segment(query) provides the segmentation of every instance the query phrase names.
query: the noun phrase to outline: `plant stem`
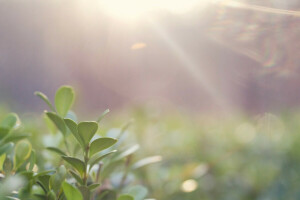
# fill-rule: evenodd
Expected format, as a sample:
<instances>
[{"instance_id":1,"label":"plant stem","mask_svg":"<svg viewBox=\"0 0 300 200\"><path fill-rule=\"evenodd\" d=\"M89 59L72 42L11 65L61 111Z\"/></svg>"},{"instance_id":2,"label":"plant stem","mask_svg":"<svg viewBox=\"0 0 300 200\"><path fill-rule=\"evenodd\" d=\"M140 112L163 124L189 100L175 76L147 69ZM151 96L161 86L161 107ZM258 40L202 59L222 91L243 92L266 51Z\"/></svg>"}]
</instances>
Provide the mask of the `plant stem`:
<instances>
[{"instance_id":1,"label":"plant stem","mask_svg":"<svg viewBox=\"0 0 300 200\"><path fill-rule=\"evenodd\" d=\"M69 146L67 142L65 135L63 138L65 146L66 146L67 153L70 154L70 151Z\"/></svg>"},{"instance_id":2,"label":"plant stem","mask_svg":"<svg viewBox=\"0 0 300 200\"><path fill-rule=\"evenodd\" d=\"M89 155L89 150L90 146L88 145L85 150L84 157L85 168L83 180L84 185L87 186L87 179L88 171L87 167L88 169Z\"/></svg>"},{"instance_id":3,"label":"plant stem","mask_svg":"<svg viewBox=\"0 0 300 200\"><path fill-rule=\"evenodd\" d=\"M100 177L100 173L103 165L103 162L100 162L99 165L97 172L96 178L95 182L98 183Z\"/></svg>"},{"instance_id":4,"label":"plant stem","mask_svg":"<svg viewBox=\"0 0 300 200\"><path fill-rule=\"evenodd\" d=\"M120 186L119 186L121 190L124 186L129 172L129 166L131 161L132 155L130 155L126 158L125 167L125 171L120 183Z\"/></svg>"}]
</instances>

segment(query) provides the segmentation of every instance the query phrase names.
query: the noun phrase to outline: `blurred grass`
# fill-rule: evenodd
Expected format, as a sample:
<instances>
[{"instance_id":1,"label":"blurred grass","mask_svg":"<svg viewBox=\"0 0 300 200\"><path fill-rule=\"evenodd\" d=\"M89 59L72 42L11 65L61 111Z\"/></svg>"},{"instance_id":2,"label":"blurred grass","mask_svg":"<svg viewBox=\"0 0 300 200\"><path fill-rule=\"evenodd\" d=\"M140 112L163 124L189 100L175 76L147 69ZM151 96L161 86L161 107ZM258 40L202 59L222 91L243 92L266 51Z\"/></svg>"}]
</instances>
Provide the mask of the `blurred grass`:
<instances>
[{"instance_id":1,"label":"blurred grass","mask_svg":"<svg viewBox=\"0 0 300 200\"><path fill-rule=\"evenodd\" d=\"M284 199L300 199L300 180L299 176L300 166L300 137L299 133L300 127L300 113L286 113L279 115L275 115L267 113L257 116L248 116L244 114L239 114L227 116L205 115L194 115L175 111L161 112L154 109L138 108L130 111L114 113L104 119L99 135L109 132L119 131L120 127L131 118L136 119L132 125L125 134L128 145L139 143L141 147L134 159L155 155L162 155L163 162L139 169L133 176L138 176L142 183L149 188L151 196L158 200L212 200L219 199L223 200ZM25 125L24 129L32 134L33 146L37 151L45 157L43 149L47 142L51 142L49 138L55 141L55 136L52 137L44 122L34 114L27 114L20 117ZM187 184L186 180L195 180L192 185ZM43 162L42 158L39 162Z\"/></svg>"},{"instance_id":2,"label":"blurred grass","mask_svg":"<svg viewBox=\"0 0 300 200\"><path fill-rule=\"evenodd\" d=\"M228 117L208 115L193 116L177 112L161 113L144 109L137 109L123 118L130 116L136 119L135 125L131 128L132 136L142 147L140 153L144 156L155 154L163 155L163 163L142 169L140 176L150 189L154 197L158 199L187 200L195 200L200 199L209 200L220 199L224 200L257 199L300 199L300 193L299 189L300 183L299 175L300 165L300 148L299 127L300 115L296 113L286 113L279 116L267 113L257 116L250 116L239 114ZM182 188L185 180L196 180L196 189L191 192L185 192L188 188ZM111 117L117 119L119 117Z\"/></svg>"}]
</instances>

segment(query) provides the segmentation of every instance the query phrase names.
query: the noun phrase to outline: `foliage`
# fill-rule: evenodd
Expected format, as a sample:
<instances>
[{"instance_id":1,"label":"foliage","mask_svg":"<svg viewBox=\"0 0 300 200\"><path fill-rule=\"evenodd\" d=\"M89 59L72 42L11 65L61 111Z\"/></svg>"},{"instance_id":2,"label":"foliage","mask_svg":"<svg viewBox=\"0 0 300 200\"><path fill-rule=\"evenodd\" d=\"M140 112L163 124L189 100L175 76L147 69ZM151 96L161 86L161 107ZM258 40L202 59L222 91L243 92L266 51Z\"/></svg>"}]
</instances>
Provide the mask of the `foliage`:
<instances>
[{"instance_id":1,"label":"foliage","mask_svg":"<svg viewBox=\"0 0 300 200\"><path fill-rule=\"evenodd\" d=\"M70 110L73 104L75 95L73 88L69 86L63 86L57 90L55 97L55 104L53 105L46 95L40 92L34 93L39 97L48 105L50 111L45 111L45 119L49 129L54 133L53 137L57 139L53 146L48 144L52 142L47 141L46 152L40 153L41 149L40 145L35 145L39 142L32 139L29 134L23 133L24 129L18 116L14 113L9 114L0 122L0 173L1 177L0 184L0 199L24 199L69 200L119 200L144 199L147 195L147 189L139 185L141 191L145 191L141 197L139 193L129 193L132 181L128 181L128 174L134 169L130 166L140 166L144 164L152 164L151 159L146 162L141 161L136 164L132 163L132 156L138 149L136 144L125 150L116 150L122 147L125 140L120 139L128 126L126 124L115 137L105 136L99 136L99 124L105 115L108 114L109 110L104 111L96 121L84 121L78 122L77 117L74 112ZM123 174L120 179L115 179L116 174ZM33 146L37 147L38 151L34 150ZM51 159L54 155L55 159ZM55 162L58 158L59 162ZM43 136L47 139L48 136Z\"/></svg>"}]
</instances>

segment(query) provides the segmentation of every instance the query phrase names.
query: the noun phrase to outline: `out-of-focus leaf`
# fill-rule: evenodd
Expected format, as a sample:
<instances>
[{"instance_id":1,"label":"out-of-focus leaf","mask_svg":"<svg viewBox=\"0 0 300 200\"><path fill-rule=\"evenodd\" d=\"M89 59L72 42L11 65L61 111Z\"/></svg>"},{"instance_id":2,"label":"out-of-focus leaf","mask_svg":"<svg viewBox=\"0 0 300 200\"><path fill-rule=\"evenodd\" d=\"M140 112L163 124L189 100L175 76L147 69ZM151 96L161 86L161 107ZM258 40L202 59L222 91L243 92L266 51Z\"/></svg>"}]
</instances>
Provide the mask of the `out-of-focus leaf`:
<instances>
[{"instance_id":1,"label":"out-of-focus leaf","mask_svg":"<svg viewBox=\"0 0 300 200\"><path fill-rule=\"evenodd\" d=\"M137 144L133 146L123 152L119 155L118 155L116 159L119 160L117 159L121 159L130 155L137 151L137 150L141 147Z\"/></svg>"},{"instance_id":2,"label":"out-of-focus leaf","mask_svg":"<svg viewBox=\"0 0 300 200\"><path fill-rule=\"evenodd\" d=\"M49 107L54 113L55 111L55 110L53 106L46 95L41 92L37 91L34 93L34 94L43 100Z\"/></svg>"},{"instance_id":3,"label":"out-of-focus leaf","mask_svg":"<svg viewBox=\"0 0 300 200\"><path fill-rule=\"evenodd\" d=\"M84 148L85 146L83 138L78 132L78 125L73 120L69 119L64 119L65 123L69 129L80 145Z\"/></svg>"},{"instance_id":4,"label":"out-of-focus leaf","mask_svg":"<svg viewBox=\"0 0 300 200\"><path fill-rule=\"evenodd\" d=\"M2 167L4 172L6 173L4 174L11 174L9 173L13 170L14 164L13 165L13 160L10 156L6 156L5 161L4 159L3 167Z\"/></svg>"},{"instance_id":5,"label":"out-of-focus leaf","mask_svg":"<svg viewBox=\"0 0 300 200\"><path fill-rule=\"evenodd\" d=\"M65 195L67 200L83 200L83 197L80 191L72 185L66 182L65 181L62 185L63 191Z\"/></svg>"},{"instance_id":6,"label":"out-of-focus leaf","mask_svg":"<svg viewBox=\"0 0 300 200\"><path fill-rule=\"evenodd\" d=\"M4 138L15 126L18 120L19 120L18 115L14 113L11 113L7 115L0 123L0 140Z\"/></svg>"},{"instance_id":7,"label":"out-of-focus leaf","mask_svg":"<svg viewBox=\"0 0 300 200\"><path fill-rule=\"evenodd\" d=\"M109 155L116 152L116 150L112 151L103 155L99 154L97 154L92 157L91 158L89 161L90 168L91 170L93 166L98 163L103 159Z\"/></svg>"},{"instance_id":8,"label":"out-of-focus leaf","mask_svg":"<svg viewBox=\"0 0 300 200\"><path fill-rule=\"evenodd\" d=\"M22 173L21 171L19 175L28 181L30 181L33 177L33 172L31 171L23 171Z\"/></svg>"},{"instance_id":9,"label":"out-of-focus leaf","mask_svg":"<svg viewBox=\"0 0 300 200\"><path fill-rule=\"evenodd\" d=\"M47 147L46 149L50 151L54 152L61 156L67 156L63 151L58 148L54 147Z\"/></svg>"},{"instance_id":10,"label":"out-of-focus leaf","mask_svg":"<svg viewBox=\"0 0 300 200\"><path fill-rule=\"evenodd\" d=\"M85 165L83 161L77 158L65 156L62 156L63 159L71 165L78 171L81 176L82 176L85 170Z\"/></svg>"},{"instance_id":11,"label":"out-of-focus leaf","mask_svg":"<svg viewBox=\"0 0 300 200\"><path fill-rule=\"evenodd\" d=\"M88 187L84 186L79 186L79 189L82 195L84 200L89 200L90 198L90 189L89 191Z\"/></svg>"},{"instance_id":12,"label":"out-of-focus leaf","mask_svg":"<svg viewBox=\"0 0 300 200\"><path fill-rule=\"evenodd\" d=\"M98 127L98 123L93 121L89 122L82 122L78 124L78 132L79 134L83 139L85 145L89 144L90 141L93 137L97 131Z\"/></svg>"},{"instance_id":13,"label":"out-of-focus leaf","mask_svg":"<svg viewBox=\"0 0 300 200\"><path fill-rule=\"evenodd\" d=\"M102 122L100 121L111 111L108 109L106 109L100 116L97 120L98 123Z\"/></svg>"},{"instance_id":14,"label":"out-of-focus leaf","mask_svg":"<svg viewBox=\"0 0 300 200\"><path fill-rule=\"evenodd\" d=\"M7 155L3 154L0 156L0 170L4 169L3 168L3 164L5 160L6 156ZM0 179L1 181L1 177Z\"/></svg>"},{"instance_id":15,"label":"out-of-focus leaf","mask_svg":"<svg viewBox=\"0 0 300 200\"><path fill-rule=\"evenodd\" d=\"M148 191L145 187L138 185L136 186L132 186L134 187L129 188L127 193L135 198L133 199L135 200L144 200L146 197L148 193Z\"/></svg>"},{"instance_id":16,"label":"out-of-focus leaf","mask_svg":"<svg viewBox=\"0 0 300 200\"><path fill-rule=\"evenodd\" d=\"M46 175L56 172L55 170L48 170L46 171L40 172L34 175L35 178Z\"/></svg>"},{"instance_id":17,"label":"out-of-focus leaf","mask_svg":"<svg viewBox=\"0 0 300 200\"><path fill-rule=\"evenodd\" d=\"M47 195L41 194L34 194L34 197L40 200L44 200L47 199Z\"/></svg>"},{"instance_id":18,"label":"out-of-focus leaf","mask_svg":"<svg viewBox=\"0 0 300 200\"><path fill-rule=\"evenodd\" d=\"M47 200L56 200L56 196L54 190L53 192L52 190L48 192L47 196Z\"/></svg>"},{"instance_id":19,"label":"out-of-focus leaf","mask_svg":"<svg viewBox=\"0 0 300 200\"><path fill-rule=\"evenodd\" d=\"M74 100L74 92L72 87L68 86L61 86L57 91L55 97L55 104L57 113L62 117L65 117L72 105Z\"/></svg>"},{"instance_id":20,"label":"out-of-focus leaf","mask_svg":"<svg viewBox=\"0 0 300 200\"><path fill-rule=\"evenodd\" d=\"M118 135L117 139L120 139L127 129L133 124L134 120L135 119L131 119L131 120L126 123L126 124L122 126L119 136Z\"/></svg>"},{"instance_id":21,"label":"out-of-focus leaf","mask_svg":"<svg viewBox=\"0 0 300 200\"><path fill-rule=\"evenodd\" d=\"M110 147L116 143L117 141L116 139L106 137L100 138L93 141L90 146L90 152L89 150L90 156L94 155L94 154L99 152Z\"/></svg>"},{"instance_id":22,"label":"out-of-focus leaf","mask_svg":"<svg viewBox=\"0 0 300 200\"><path fill-rule=\"evenodd\" d=\"M66 133L66 126L63 119L55 113L51 112L46 112L46 114L49 118L56 126L62 133L64 136Z\"/></svg>"},{"instance_id":23,"label":"out-of-focus leaf","mask_svg":"<svg viewBox=\"0 0 300 200\"><path fill-rule=\"evenodd\" d=\"M27 170L32 171L36 162L36 154L34 150L32 150L31 153L29 161L30 165L29 164L29 169Z\"/></svg>"},{"instance_id":24,"label":"out-of-focus leaf","mask_svg":"<svg viewBox=\"0 0 300 200\"><path fill-rule=\"evenodd\" d=\"M19 141L27 138L30 137L30 134L24 133L20 133L16 134L12 134L5 138L4 141L5 143L10 142L17 142Z\"/></svg>"},{"instance_id":25,"label":"out-of-focus leaf","mask_svg":"<svg viewBox=\"0 0 300 200\"><path fill-rule=\"evenodd\" d=\"M48 128L51 132L52 134L56 134L57 132L57 127L53 122L46 114L46 112L43 116L45 122Z\"/></svg>"},{"instance_id":26,"label":"out-of-focus leaf","mask_svg":"<svg viewBox=\"0 0 300 200\"><path fill-rule=\"evenodd\" d=\"M117 200L134 200L134 198L132 196L128 195L122 195L120 196L119 196Z\"/></svg>"},{"instance_id":27,"label":"out-of-focus leaf","mask_svg":"<svg viewBox=\"0 0 300 200\"><path fill-rule=\"evenodd\" d=\"M60 190L61 186L61 185L65 179L66 177L66 173L67 173L66 169L62 164L57 170L57 172L50 177L50 187L53 191L58 192Z\"/></svg>"},{"instance_id":28,"label":"out-of-focus leaf","mask_svg":"<svg viewBox=\"0 0 300 200\"><path fill-rule=\"evenodd\" d=\"M9 129L1 127L0 128L0 139L1 141L4 137L5 139L5 135L6 137L9 132Z\"/></svg>"},{"instance_id":29,"label":"out-of-focus leaf","mask_svg":"<svg viewBox=\"0 0 300 200\"><path fill-rule=\"evenodd\" d=\"M14 113L12 113L8 114L2 121L1 120L0 127L6 128L10 130L15 126L18 120L18 115Z\"/></svg>"},{"instance_id":30,"label":"out-of-focus leaf","mask_svg":"<svg viewBox=\"0 0 300 200\"><path fill-rule=\"evenodd\" d=\"M96 197L96 200L116 200L117 198L117 193L113 190L105 190L103 191L102 191L100 195Z\"/></svg>"},{"instance_id":31,"label":"out-of-focus leaf","mask_svg":"<svg viewBox=\"0 0 300 200\"><path fill-rule=\"evenodd\" d=\"M135 163L132 167L132 169L137 169L144 166L155 163L159 162L163 159L162 158L161 156L151 156L153 157L148 157L140 160Z\"/></svg>"},{"instance_id":32,"label":"out-of-focus leaf","mask_svg":"<svg viewBox=\"0 0 300 200\"><path fill-rule=\"evenodd\" d=\"M17 169L29 158L31 154L32 146L29 142L24 140L17 143L15 150L15 155L16 169Z\"/></svg>"},{"instance_id":33,"label":"out-of-focus leaf","mask_svg":"<svg viewBox=\"0 0 300 200\"><path fill-rule=\"evenodd\" d=\"M97 183L95 183L90 185L89 184L88 189L91 191L95 189L101 185Z\"/></svg>"},{"instance_id":34,"label":"out-of-focus leaf","mask_svg":"<svg viewBox=\"0 0 300 200\"><path fill-rule=\"evenodd\" d=\"M4 144L4 145L0 147L0 156L5 153L9 152L13 149L14 145L13 143L6 143L8 144Z\"/></svg>"},{"instance_id":35,"label":"out-of-focus leaf","mask_svg":"<svg viewBox=\"0 0 300 200\"><path fill-rule=\"evenodd\" d=\"M76 181L82 185L83 185L83 181L79 175L75 172L71 170L69 170L70 174L76 179Z\"/></svg>"},{"instance_id":36,"label":"out-of-focus leaf","mask_svg":"<svg viewBox=\"0 0 300 200\"><path fill-rule=\"evenodd\" d=\"M46 193L48 193L50 185L50 177L52 176L48 175L41 175L43 176L39 176L37 179L37 182L42 188Z\"/></svg>"}]
</instances>

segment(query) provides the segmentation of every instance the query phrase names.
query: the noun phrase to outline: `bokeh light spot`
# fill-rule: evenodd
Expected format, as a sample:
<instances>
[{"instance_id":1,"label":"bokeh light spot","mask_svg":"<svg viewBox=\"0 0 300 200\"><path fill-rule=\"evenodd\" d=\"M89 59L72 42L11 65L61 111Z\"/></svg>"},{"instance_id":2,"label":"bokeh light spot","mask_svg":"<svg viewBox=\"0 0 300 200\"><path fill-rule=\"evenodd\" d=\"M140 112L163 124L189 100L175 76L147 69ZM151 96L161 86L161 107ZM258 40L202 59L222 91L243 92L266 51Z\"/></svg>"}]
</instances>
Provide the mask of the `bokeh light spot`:
<instances>
[{"instance_id":1,"label":"bokeh light spot","mask_svg":"<svg viewBox=\"0 0 300 200\"><path fill-rule=\"evenodd\" d=\"M196 190L198 186L198 184L195 180L191 179L184 181L181 186L181 190L184 192L192 192Z\"/></svg>"}]
</instances>

